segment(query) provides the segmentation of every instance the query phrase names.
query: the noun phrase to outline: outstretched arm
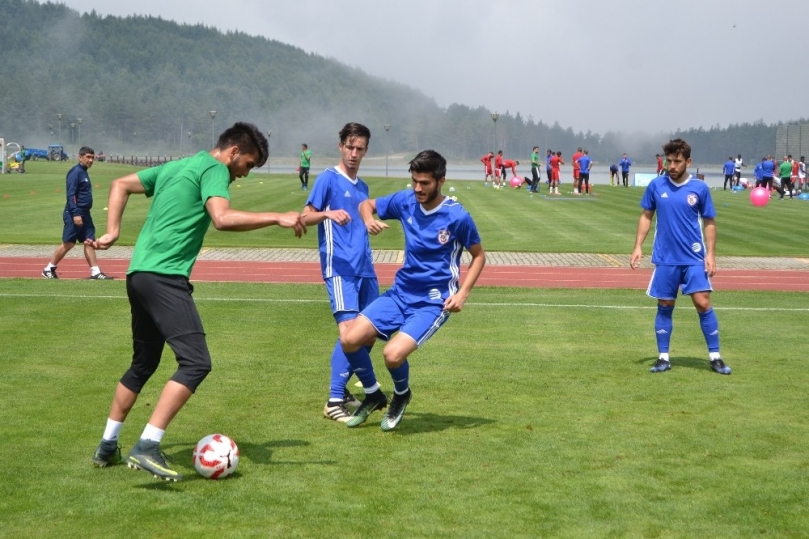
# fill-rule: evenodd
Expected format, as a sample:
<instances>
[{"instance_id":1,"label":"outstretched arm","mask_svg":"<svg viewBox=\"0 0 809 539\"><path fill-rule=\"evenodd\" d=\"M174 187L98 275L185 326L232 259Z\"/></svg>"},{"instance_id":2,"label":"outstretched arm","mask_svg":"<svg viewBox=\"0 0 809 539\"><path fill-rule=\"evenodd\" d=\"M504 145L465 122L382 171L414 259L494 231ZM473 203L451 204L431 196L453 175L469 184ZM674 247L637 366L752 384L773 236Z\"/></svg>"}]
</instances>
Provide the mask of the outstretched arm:
<instances>
[{"instance_id":1,"label":"outstretched arm","mask_svg":"<svg viewBox=\"0 0 809 539\"><path fill-rule=\"evenodd\" d=\"M306 226L316 225L328 219L330 219L340 225L344 225L351 221L350 213L342 209L325 211L318 211L315 207L309 204L304 207L302 214L302 220Z\"/></svg>"},{"instance_id":2,"label":"outstretched arm","mask_svg":"<svg viewBox=\"0 0 809 539\"><path fill-rule=\"evenodd\" d=\"M477 244L468 249L472 259L470 264L464 281L458 292L447 298L444 303L444 310L452 313L461 311L485 265L485 253L481 244Z\"/></svg>"},{"instance_id":3,"label":"outstretched arm","mask_svg":"<svg viewBox=\"0 0 809 539\"><path fill-rule=\"evenodd\" d=\"M650 230L654 214L654 211L648 210L644 210L639 219L636 235L635 245L630 260L630 266L633 270L638 268L643 255L642 250L642 246Z\"/></svg>"},{"instance_id":4,"label":"outstretched arm","mask_svg":"<svg viewBox=\"0 0 809 539\"><path fill-rule=\"evenodd\" d=\"M389 228L387 224L381 221L374 219L373 217L376 212L376 199L367 199L361 203L358 209L362 220L366 227L370 235L376 235L384 230Z\"/></svg>"},{"instance_id":5,"label":"outstretched arm","mask_svg":"<svg viewBox=\"0 0 809 539\"><path fill-rule=\"evenodd\" d=\"M274 212L249 212L230 209L230 201L223 197L210 197L205 205L214 226L217 230L228 231L248 231L275 225L293 229L296 237L301 237L306 231L306 226L303 222L301 214L297 212L278 213Z\"/></svg>"}]
</instances>

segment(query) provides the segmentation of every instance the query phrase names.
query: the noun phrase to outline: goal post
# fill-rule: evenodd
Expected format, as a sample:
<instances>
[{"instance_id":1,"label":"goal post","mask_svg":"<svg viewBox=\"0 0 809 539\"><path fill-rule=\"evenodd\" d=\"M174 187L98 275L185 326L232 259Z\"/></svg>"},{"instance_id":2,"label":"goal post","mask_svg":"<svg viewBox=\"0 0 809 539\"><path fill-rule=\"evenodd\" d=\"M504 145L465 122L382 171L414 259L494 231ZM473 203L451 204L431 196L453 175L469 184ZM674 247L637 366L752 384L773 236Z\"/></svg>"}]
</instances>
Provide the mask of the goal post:
<instances>
[{"instance_id":1,"label":"goal post","mask_svg":"<svg viewBox=\"0 0 809 539\"><path fill-rule=\"evenodd\" d=\"M5 146L4 138L0 137L0 174L5 174L6 165Z\"/></svg>"}]
</instances>

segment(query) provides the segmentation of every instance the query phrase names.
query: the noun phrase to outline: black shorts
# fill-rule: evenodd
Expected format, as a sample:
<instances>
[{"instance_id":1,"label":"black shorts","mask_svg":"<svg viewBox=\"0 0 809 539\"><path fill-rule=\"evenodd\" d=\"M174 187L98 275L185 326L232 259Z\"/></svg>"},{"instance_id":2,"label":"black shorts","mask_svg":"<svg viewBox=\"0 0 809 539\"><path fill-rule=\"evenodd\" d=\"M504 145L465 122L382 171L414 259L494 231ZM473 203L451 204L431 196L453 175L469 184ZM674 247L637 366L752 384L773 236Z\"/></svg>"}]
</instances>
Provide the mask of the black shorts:
<instances>
[{"instance_id":1,"label":"black shorts","mask_svg":"<svg viewBox=\"0 0 809 539\"><path fill-rule=\"evenodd\" d=\"M159 274L148 272L138 272L127 275L126 286L131 308L132 335L134 352L131 367L121 379L121 384L138 394L143 386L159 365L164 346L167 342L175 354L179 367L171 379L187 387L193 392L211 369L211 360L201 320L192 297L193 287L185 276Z\"/></svg>"},{"instance_id":2,"label":"black shorts","mask_svg":"<svg viewBox=\"0 0 809 539\"><path fill-rule=\"evenodd\" d=\"M629 171L622 171L622 178L625 180L627 180L629 175Z\"/></svg>"},{"instance_id":3,"label":"black shorts","mask_svg":"<svg viewBox=\"0 0 809 539\"><path fill-rule=\"evenodd\" d=\"M70 243L83 242L87 239L95 240L95 229L93 220L89 212L80 214L82 218L82 226L76 226L73 220L73 217L66 209L63 213L63 219L64 225L62 239L62 243Z\"/></svg>"},{"instance_id":4,"label":"black shorts","mask_svg":"<svg viewBox=\"0 0 809 539\"><path fill-rule=\"evenodd\" d=\"M589 172L585 173L580 171L579 175L579 179L581 182L585 182L589 184L590 173Z\"/></svg>"}]
</instances>

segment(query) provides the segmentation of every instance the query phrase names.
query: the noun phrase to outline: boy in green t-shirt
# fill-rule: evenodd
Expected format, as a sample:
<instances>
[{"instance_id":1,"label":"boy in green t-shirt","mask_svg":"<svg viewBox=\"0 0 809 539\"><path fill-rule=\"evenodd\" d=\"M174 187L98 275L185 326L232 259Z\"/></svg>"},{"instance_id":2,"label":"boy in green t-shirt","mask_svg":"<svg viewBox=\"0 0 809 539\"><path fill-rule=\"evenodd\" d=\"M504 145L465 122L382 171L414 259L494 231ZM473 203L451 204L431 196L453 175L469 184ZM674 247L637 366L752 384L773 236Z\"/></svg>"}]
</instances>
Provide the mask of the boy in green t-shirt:
<instances>
[{"instance_id":1,"label":"boy in green t-shirt","mask_svg":"<svg viewBox=\"0 0 809 539\"><path fill-rule=\"evenodd\" d=\"M302 190L308 190L309 171L310 169L311 153L306 143L302 143L302 149L300 158L299 175Z\"/></svg>"},{"instance_id":2,"label":"boy in green t-shirt","mask_svg":"<svg viewBox=\"0 0 809 539\"><path fill-rule=\"evenodd\" d=\"M97 249L109 249L119 238L122 216L130 194L144 194L152 199L146 221L137 239L127 276L126 288L130 304L133 347L134 351L130 368L125 372L116 389L102 440L93 455L93 464L102 467L122 461L118 439L124 421L136 401L141 390L159 365L164 346L167 342L177 357L178 369L167 383L139 440L125 460L130 467L144 470L164 480L178 481L183 477L168 466L159 445L169 424L211 370L211 361L201 320L192 297L193 288L188 279L210 223L218 230L246 231L274 225L293 229L297 238L307 231L299 213L248 212L231 209L228 189L231 182L265 163L268 156L268 141L255 125L239 122L223 132L213 150L131 174L113 181L110 188L106 233L96 240L86 240Z\"/></svg>"}]
</instances>

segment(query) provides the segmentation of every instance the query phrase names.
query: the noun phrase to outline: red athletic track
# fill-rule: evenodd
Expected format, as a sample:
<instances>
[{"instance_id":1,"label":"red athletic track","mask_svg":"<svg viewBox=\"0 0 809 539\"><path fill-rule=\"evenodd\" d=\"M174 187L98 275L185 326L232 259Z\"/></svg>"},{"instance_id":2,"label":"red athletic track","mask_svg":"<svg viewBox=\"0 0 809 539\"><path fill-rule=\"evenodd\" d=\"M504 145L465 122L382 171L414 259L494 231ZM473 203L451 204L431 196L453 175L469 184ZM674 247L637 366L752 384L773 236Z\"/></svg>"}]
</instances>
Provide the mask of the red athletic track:
<instances>
[{"instance_id":1,"label":"red athletic track","mask_svg":"<svg viewBox=\"0 0 809 539\"><path fill-rule=\"evenodd\" d=\"M628 268L584 267L554 267L490 265L486 267L477 284L483 286L499 286L541 288L614 288L646 289L651 273L650 269L632 270ZM303 283L322 283L319 264L295 262L219 261L202 260L197 262L191 277L192 281L231 282ZM715 290L761 290L809 292L809 271L721 269L711 280ZM40 258L0 257L0 278L22 277L39 278L46 261ZM89 271L84 258L71 258L62 260L58 270L60 278L77 279L87 278ZM101 259L101 266L104 272L119 279L124 277L129 263L128 259ZM395 264L375 264L381 285L392 284L394 272L400 267Z\"/></svg>"}]
</instances>

